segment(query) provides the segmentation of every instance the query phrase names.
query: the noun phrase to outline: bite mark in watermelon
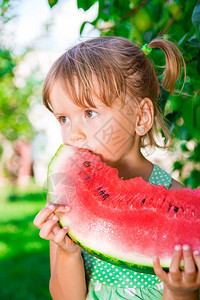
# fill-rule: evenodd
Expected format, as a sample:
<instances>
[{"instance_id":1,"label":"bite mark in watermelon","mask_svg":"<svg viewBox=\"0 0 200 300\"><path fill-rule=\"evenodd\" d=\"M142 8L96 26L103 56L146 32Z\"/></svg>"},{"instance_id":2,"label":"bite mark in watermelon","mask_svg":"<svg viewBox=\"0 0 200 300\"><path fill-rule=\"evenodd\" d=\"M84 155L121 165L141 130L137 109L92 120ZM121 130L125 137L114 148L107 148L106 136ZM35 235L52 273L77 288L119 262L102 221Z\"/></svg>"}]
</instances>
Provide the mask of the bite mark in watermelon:
<instances>
[{"instance_id":1,"label":"bite mark in watermelon","mask_svg":"<svg viewBox=\"0 0 200 300\"><path fill-rule=\"evenodd\" d=\"M111 262L122 267L153 273L152 259L156 256L160 257L161 264L164 268L168 269L175 244L189 244L193 250L200 250L200 188L193 190L185 188L180 190L168 190L162 186L156 186L144 181L141 177L124 180L119 178L117 169L109 166L101 160L99 156L86 149L61 145L49 165L48 172L48 191L50 203L65 205L70 204L71 211L65 214L58 213L60 224L69 228L68 235L85 250L101 259Z\"/></svg>"}]
</instances>

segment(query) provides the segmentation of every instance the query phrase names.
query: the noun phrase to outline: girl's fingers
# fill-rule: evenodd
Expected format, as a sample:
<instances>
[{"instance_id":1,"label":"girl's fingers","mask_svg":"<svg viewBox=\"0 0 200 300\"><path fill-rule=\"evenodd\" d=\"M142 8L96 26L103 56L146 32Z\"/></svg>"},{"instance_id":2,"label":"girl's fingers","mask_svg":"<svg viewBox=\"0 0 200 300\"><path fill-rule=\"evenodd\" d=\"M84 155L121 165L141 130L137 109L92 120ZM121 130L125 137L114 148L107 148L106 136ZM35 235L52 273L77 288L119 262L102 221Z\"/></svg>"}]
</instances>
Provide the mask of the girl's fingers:
<instances>
[{"instance_id":1,"label":"girl's fingers","mask_svg":"<svg viewBox=\"0 0 200 300\"><path fill-rule=\"evenodd\" d=\"M50 239L50 234L53 228L56 224L58 222L58 218L55 214L52 218L45 222L45 223L42 227L39 234L41 238L46 239ZM55 231L54 235L56 233ZM57 230L59 230L58 228Z\"/></svg>"},{"instance_id":2,"label":"girl's fingers","mask_svg":"<svg viewBox=\"0 0 200 300\"><path fill-rule=\"evenodd\" d=\"M193 254L194 260L196 264L198 270L197 273L197 279L199 283L200 281L200 251L196 250L193 252Z\"/></svg>"},{"instance_id":3,"label":"girl's fingers","mask_svg":"<svg viewBox=\"0 0 200 300\"><path fill-rule=\"evenodd\" d=\"M62 242L66 235L68 231L68 228L66 227L64 227L58 231L54 239L54 242L58 244L60 244Z\"/></svg>"},{"instance_id":4,"label":"girl's fingers","mask_svg":"<svg viewBox=\"0 0 200 300\"><path fill-rule=\"evenodd\" d=\"M181 271L180 270L181 254L181 247L180 245L176 245L174 249L169 270L170 278L171 276L172 281L180 281L182 277Z\"/></svg>"},{"instance_id":5,"label":"girl's fingers","mask_svg":"<svg viewBox=\"0 0 200 300\"><path fill-rule=\"evenodd\" d=\"M33 222L35 226L39 228L40 229L41 229L43 225L47 218L49 218L51 215L55 210L55 206L51 205L49 205L49 206L42 209L36 216Z\"/></svg>"},{"instance_id":6,"label":"girl's fingers","mask_svg":"<svg viewBox=\"0 0 200 300\"><path fill-rule=\"evenodd\" d=\"M153 261L153 265L155 274L165 283L168 281L168 277L166 272L163 269L160 264L160 261L158 257L156 257Z\"/></svg>"},{"instance_id":7,"label":"girl's fingers","mask_svg":"<svg viewBox=\"0 0 200 300\"><path fill-rule=\"evenodd\" d=\"M183 251L184 269L184 276L186 281L191 282L195 281L197 276L195 264L191 250L189 246L188 245L184 245L183 247Z\"/></svg>"},{"instance_id":8,"label":"girl's fingers","mask_svg":"<svg viewBox=\"0 0 200 300\"><path fill-rule=\"evenodd\" d=\"M55 212L64 213L66 213L70 211L70 207L68 206L61 206L57 207Z\"/></svg>"},{"instance_id":9,"label":"girl's fingers","mask_svg":"<svg viewBox=\"0 0 200 300\"><path fill-rule=\"evenodd\" d=\"M197 267L199 272L200 272L200 252L197 250L196 249L193 253L193 256Z\"/></svg>"}]
</instances>

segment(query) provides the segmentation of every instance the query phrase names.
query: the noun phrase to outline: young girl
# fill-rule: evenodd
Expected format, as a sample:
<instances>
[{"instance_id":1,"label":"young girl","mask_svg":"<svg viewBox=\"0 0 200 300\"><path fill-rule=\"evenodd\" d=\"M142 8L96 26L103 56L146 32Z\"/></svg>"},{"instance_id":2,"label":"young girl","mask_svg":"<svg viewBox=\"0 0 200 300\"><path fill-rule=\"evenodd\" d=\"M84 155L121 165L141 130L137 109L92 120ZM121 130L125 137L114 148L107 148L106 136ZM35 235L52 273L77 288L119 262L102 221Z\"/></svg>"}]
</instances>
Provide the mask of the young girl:
<instances>
[{"instance_id":1,"label":"young girl","mask_svg":"<svg viewBox=\"0 0 200 300\"><path fill-rule=\"evenodd\" d=\"M174 91L176 81L179 76L183 60L180 52L174 44L168 41L160 39L155 39L142 49L128 40L120 37L100 37L79 44L66 52L57 60L51 68L44 83L43 92L43 100L45 105L55 116L60 123L62 136L64 144L89 149L100 155L103 161L118 170L120 178L128 179L140 176L151 184L162 185L169 189L180 189L184 187L158 166L154 165L143 156L140 150L145 144L156 146L157 142L154 136L158 133L157 124L162 128L163 132L169 137L161 116L159 105L160 86L152 64L146 54L150 49L159 48L164 51L166 59L166 67L163 76L162 85L165 90L172 92ZM159 262L159 258L152 258L156 276L121 268L100 260L85 252L66 235L69 228L60 228L55 211L60 211L67 214L70 209L69 205L58 208L48 203L46 207L39 212L35 218L34 223L40 230L41 238L50 240L50 265L51 269L50 290L53 300L74 300L97 299L101 300L136 299L163 299L178 300L185 299L189 300L198 299L200 283L200 255L198 249L190 249L189 245L177 245L176 244L168 274L163 270ZM185 268L182 272L179 267L182 258L184 262Z\"/></svg>"}]
</instances>

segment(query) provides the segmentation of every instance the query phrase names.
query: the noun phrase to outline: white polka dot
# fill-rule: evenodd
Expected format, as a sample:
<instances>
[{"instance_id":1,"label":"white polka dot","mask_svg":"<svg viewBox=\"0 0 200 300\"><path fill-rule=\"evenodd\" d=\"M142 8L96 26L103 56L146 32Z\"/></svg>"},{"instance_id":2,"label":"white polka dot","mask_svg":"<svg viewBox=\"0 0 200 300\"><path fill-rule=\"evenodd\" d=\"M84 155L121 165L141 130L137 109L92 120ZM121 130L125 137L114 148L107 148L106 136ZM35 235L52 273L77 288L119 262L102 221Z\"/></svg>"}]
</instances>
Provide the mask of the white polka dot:
<instances>
[{"instance_id":1,"label":"white polka dot","mask_svg":"<svg viewBox=\"0 0 200 300\"><path fill-rule=\"evenodd\" d=\"M136 283L139 285L140 285L140 282Z\"/></svg>"},{"instance_id":2,"label":"white polka dot","mask_svg":"<svg viewBox=\"0 0 200 300\"><path fill-rule=\"evenodd\" d=\"M125 284L125 282L122 282L122 284Z\"/></svg>"},{"instance_id":3,"label":"white polka dot","mask_svg":"<svg viewBox=\"0 0 200 300\"><path fill-rule=\"evenodd\" d=\"M118 271L118 269L114 269L117 271Z\"/></svg>"},{"instance_id":4,"label":"white polka dot","mask_svg":"<svg viewBox=\"0 0 200 300\"><path fill-rule=\"evenodd\" d=\"M129 281L128 277L126 280L127 281Z\"/></svg>"}]
</instances>

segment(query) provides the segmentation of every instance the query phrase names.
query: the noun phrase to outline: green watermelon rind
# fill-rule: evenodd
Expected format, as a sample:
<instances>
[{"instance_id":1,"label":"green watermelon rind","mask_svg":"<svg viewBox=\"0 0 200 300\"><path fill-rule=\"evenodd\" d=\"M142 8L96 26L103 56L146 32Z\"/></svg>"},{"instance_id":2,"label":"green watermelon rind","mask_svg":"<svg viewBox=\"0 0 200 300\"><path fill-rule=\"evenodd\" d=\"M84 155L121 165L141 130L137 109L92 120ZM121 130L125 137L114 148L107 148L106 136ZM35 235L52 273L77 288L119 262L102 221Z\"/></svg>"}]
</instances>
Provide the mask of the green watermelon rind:
<instances>
[{"instance_id":1,"label":"green watermelon rind","mask_svg":"<svg viewBox=\"0 0 200 300\"><path fill-rule=\"evenodd\" d=\"M102 260L120 267L132 270L138 272L148 274L156 275L154 271L153 266L138 265L138 264L128 262L106 255L102 253L89 248L84 245L77 240L69 231L67 234L73 241L90 254ZM167 272L169 271L169 268L165 267L162 268ZM64 223L63 225L59 219L59 222L62 228L64 225Z\"/></svg>"},{"instance_id":2,"label":"green watermelon rind","mask_svg":"<svg viewBox=\"0 0 200 300\"><path fill-rule=\"evenodd\" d=\"M58 149L50 161L49 166L48 164L48 168L47 175L48 173L47 180L47 189L49 201L50 203L54 203L54 199L52 199L51 194L50 192L49 194L49 189L51 185L51 181L50 177L54 172L54 166L57 166L58 161L61 160L59 161L63 162L62 157L63 156L59 154L62 153L62 150L65 155L65 145L62 144Z\"/></svg>"}]
</instances>

